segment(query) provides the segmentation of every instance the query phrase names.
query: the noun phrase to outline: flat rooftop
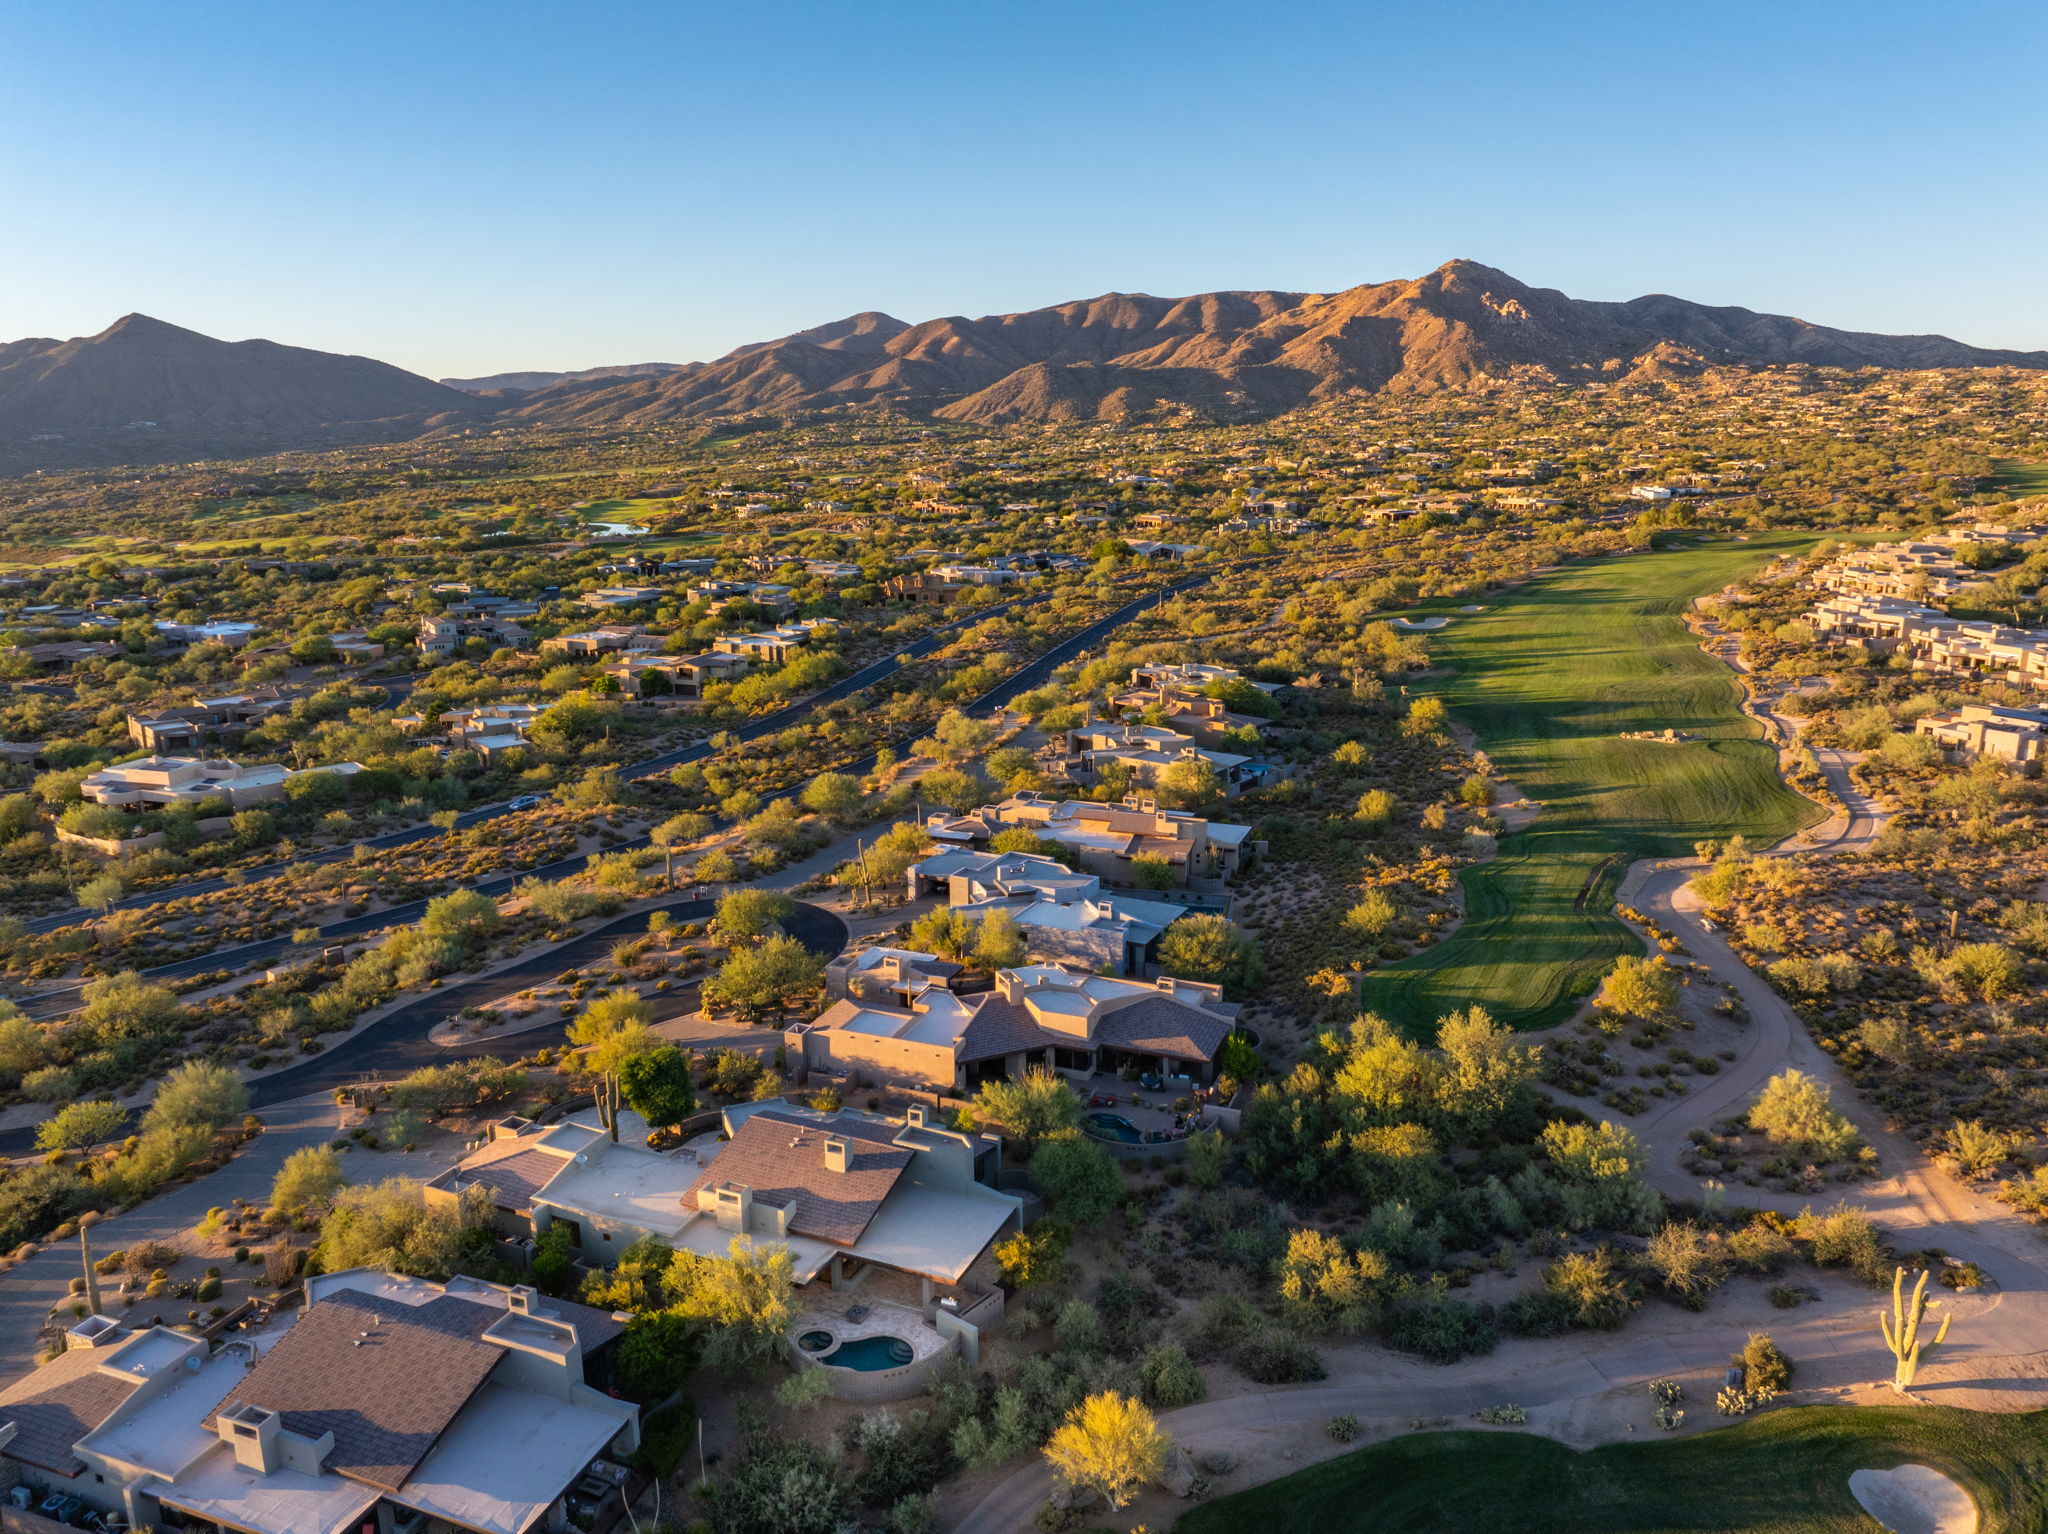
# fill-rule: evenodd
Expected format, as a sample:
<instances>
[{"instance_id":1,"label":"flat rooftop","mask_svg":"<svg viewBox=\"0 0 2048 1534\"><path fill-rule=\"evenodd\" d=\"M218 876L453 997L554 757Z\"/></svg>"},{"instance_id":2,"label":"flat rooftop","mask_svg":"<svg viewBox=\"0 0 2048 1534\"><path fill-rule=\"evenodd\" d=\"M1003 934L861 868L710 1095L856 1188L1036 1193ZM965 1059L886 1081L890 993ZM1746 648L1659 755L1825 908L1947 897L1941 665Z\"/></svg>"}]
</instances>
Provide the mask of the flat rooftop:
<instances>
[{"instance_id":1,"label":"flat rooftop","mask_svg":"<svg viewBox=\"0 0 2048 1534\"><path fill-rule=\"evenodd\" d=\"M117 1413L113 1420L83 1440L85 1446L119 1462L144 1468L173 1480L220 1443L218 1435L204 1427L205 1420L248 1372L252 1362L239 1348L218 1350L195 1370L177 1369L175 1384L131 1411ZM282 1328L251 1339L260 1350L274 1344L284 1333Z\"/></svg>"},{"instance_id":2,"label":"flat rooftop","mask_svg":"<svg viewBox=\"0 0 2048 1534\"><path fill-rule=\"evenodd\" d=\"M690 1214L681 1205L682 1191L696 1178L699 1166L622 1144L608 1147L603 1155L587 1163L572 1162L549 1183L542 1196L546 1204L599 1221L611 1220L667 1235L679 1230Z\"/></svg>"},{"instance_id":3,"label":"flat rooftop","mask_svg":"<svg viewBox=\"0 0 2048 1534\"><path fill-rule=\"evenodd\" d=\"M343 1476L281 1469L264 1476L240 1467L228 1446L219 1443L216 1451L163 1492L162 1503L230 1528L258 1534L336 1534L357 1524L378 1503L380 1492Z\"/></svg>"},{"instance_id":4,"label":"flat rooftop","mask_svg":"<svg viewBox=\"0 0 2048 1534\"><path fill-rule=\"evenodd\" d=\"M539 1520L560 1491L575 1480L590 1461L602 1455L623 1424L618 1417L589 1407L487 1383L443 1434L394 1500L485 1534L522 1534Z\"/></svg>"}]
</instances>

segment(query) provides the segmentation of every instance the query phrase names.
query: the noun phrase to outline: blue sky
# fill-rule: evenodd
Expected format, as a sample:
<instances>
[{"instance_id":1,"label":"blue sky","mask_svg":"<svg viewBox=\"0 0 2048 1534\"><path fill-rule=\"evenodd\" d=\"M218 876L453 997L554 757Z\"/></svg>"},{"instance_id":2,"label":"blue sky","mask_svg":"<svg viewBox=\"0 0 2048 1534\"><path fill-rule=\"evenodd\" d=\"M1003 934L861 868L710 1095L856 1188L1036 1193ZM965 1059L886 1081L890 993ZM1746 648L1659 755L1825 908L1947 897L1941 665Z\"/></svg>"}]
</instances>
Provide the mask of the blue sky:
<instances>
[{"instance_id":1,"label":"blue sky","mask_svg":"<svg viewBox=\"0 0 2048 1534\"><path fill-rule=\"evenodd\" d=\"M1582 297L1617 299L1657 290L1869 330L1945 332L1979 344L2048 348L2048 7L2031 3L1544 3L1311 4L1140 0L743 0L743 4L604 0L259 0L10 0L0 18L0 336L89 334L131 309L232 339L253 335L373 355L434 375L698 358L870 307L911 319L1024 308L1114 290L1174 293L1255 286L1327 291L1470 257Z\"/></svg>"}]
</instances>

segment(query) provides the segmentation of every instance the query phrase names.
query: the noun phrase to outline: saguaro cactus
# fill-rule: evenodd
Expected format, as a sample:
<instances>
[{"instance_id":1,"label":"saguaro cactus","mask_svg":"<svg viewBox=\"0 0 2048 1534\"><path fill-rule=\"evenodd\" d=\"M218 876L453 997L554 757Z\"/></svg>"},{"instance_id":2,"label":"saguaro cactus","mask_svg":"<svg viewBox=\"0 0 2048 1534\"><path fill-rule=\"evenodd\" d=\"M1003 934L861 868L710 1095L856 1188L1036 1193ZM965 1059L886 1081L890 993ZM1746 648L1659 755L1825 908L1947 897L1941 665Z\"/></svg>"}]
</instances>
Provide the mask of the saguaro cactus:
<instances>
[{"instance_id":1,"label":"saguaro cactus","mask_svg":"<svg viewBox=\"0 0 2048 1534\"><path fill-rule=\"evenodd\" d=\"M1880 1322L1886 1344L1897 1360L1892 1388L1903 1394L1909 1391L1921 1362L1944 1342L1953 1314L1943 1314L1936 1336L1930 1341L1920 1340L1920 1330L1928 1305L1925 1294L1928 1272L1922 1269L1909 1300L1903 1293L1903 1266L1895 1270L1892 1314L1880 1313Z\"/></svg>"}]
</instances>

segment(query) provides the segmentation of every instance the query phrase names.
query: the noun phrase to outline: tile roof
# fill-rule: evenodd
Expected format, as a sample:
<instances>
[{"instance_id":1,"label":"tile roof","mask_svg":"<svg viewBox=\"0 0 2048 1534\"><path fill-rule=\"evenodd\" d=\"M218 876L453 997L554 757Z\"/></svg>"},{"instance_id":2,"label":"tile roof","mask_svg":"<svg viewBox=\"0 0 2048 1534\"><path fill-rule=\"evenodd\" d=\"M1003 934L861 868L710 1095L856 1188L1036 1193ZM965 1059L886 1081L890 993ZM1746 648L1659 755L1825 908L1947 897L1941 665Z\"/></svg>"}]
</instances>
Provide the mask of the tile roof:
<instances>
[{"instance_id":1,"label":"tile roof","mask_svg":"<svg viewBox=\"0 0 2048 1534\"><path fill-rule=\"evenodd\" d=\"M819 1119L769 1111L753 1114L683 1195L684 1208L695 1211L699 1190L730 1183L748 1186L759 1203L790 1207L790 1233L842 1245L853 1245L860 1237L913 1158L913 1151L894 1146L894 1128L848 1117ZM851 1140L848 1170L840 1174L825 1169L824 1141L835 1134Z\"/></svg>"},{"instance_id":2,"label":"tile roof","mask_svg":"<svg viewBox=\"0 0 2048 1534\"><path fill-rule=\"evenodd\" d=\"M1152 997L1106 1012L1096 1026L1096 1042L1137 1052L1165 1054L1205 1062L1213 1058L1235 1025L1231 1020L1167 997Z\"/></svg>"},{"instance_id":3,"label":"tile roof","mask_svg":"<svg viewBox=\"0 0 2048 1534\"><path fill-rule=\"evenodd\" d=\"M343 1292L306 1308L286 1334L226 1398L219 1410L248 1402L280 1413L288 1430L314 1438L331 1431L336 1442L324 1468L395 1493L504 1355L500 1347L480 1339L480 1333L503 1313L496 1308L444 1295L418 1307L360 1292Z\"/></svg>"},{"instance_id":4,"label":"tile roof","mask_svg":"<svg viewBox=\"0 0 2048 1534\"><path fill-rule=\"evenodd\" d=\"M0 1391L0 1422L16 1423L17 1433L2 1451L6 1457L66 1476L77 1475L84 1467L72 1452L73 1445L103 1423L139 1386L135 1379L99 1371L99 1366L107 1361L108 1349L71 1349Z\"/></svg>"},{"instance_id":5,"label":"tile roof","mask_svg":"<svg viewBox=\"0 0 2048 1534\"><path fill-rule=\"evenodd\" d=\"M1091 1046L1086 1039L1063 1036L1057 1039L1040 1028L1026 1008L997 994L990 994L982 1002L961 1036L958 1058L963 1062L971 1062L1044 1047L1057 1042L1065 1047L1085 1049Z\"/></svg>"},{"instance_id":6,"label":"tile roof","mask_svg":"<svg viewBox=\"0 0 2048 1534\"><path fill-rule=\"evenodd\" d=\"M493 1190L495 1205L522 1213L529 1211L533 1196L570 1163L562 1156L536 1149L530 1149L477 1165L464 1165L456 1167L450 1182L457 1189L480 1183Z\"/></svg>"}]
</instances>

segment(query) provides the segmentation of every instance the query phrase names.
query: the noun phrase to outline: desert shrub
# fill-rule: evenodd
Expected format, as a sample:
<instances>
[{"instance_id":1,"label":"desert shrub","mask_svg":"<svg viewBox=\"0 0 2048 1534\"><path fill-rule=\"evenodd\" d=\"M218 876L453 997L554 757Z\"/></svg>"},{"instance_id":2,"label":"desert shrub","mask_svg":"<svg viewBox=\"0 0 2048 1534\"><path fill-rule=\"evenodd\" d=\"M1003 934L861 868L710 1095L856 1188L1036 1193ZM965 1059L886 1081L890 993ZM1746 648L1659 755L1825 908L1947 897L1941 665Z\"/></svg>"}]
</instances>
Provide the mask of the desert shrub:
<instances>
[{"instance_id":1,"label":"desert shrub","mask_svg":"<svg viewBox=\"0 0 2048 1534\"><path fill-rule=\"evenodd\" d=\"M1793 1367L1791 1361L1766 1333L1751 1333L1743 1350L1730 1362L1743 1370L1743 1388L1752 1395L1779 1392L1788 1387Z\"/></svg>"},{"instance_id":2,"label":"desert shrub","mask_svg":"<svg viewBox=\"0 0 2048 1534\"><path fill-rule=\"evenodd\" d=\"M1773 1142L1825 1160L1842 1160L1859 1150L1863 1144L1853 1125L1833 1106L1829 1088L1798 1070L1786 1070L1768 1081L1747 1116L1752 1127Z\"/></svg>"},{"instance_id":3,"label":"desert shrub","mask_svg":"<svg viewBox=\"0 0 2048 1534\"><path fill-rule=\"evenodd\" d=\"M1604 1247L1589 1253L1568 1253L1543 1270L1544 1289L1569 1305L1578 1325L1602 1329L1616 1329L1641 1303L1641 1287L1624 1271L1612 1253Z\"/></svg>"},{"instance_id":4,"label":"desert shrub","mask_svg":"<svg viewBox=\"0 0 2048 1534\"><path fill-rule=\"evenodd\" d=\"M1187 1405L1207 1394L1207 1384L1202 1374L1178 1343L1166 1342L1156 1345L1147 1352L1140 1364L1139 1375L1142 1393L1148 1404L1164 1409Z\"/></svg>"},{"instance_id":5,"label":"desert shrub","mask_svg":"<svg viewBox=\"0 0 2048 1534\"><path fill-rule=\"evenodd\" d=\"M649 1414L642 1423L640 1446L635 1456L639 1467L653 1475L666 1479L675 1475L688 1451L694 1445L696 1416L692 1402L683 1400L670 1403Z\"/></svg>"},{"instance_id":6,"label":"desert shrub","mask_svg":"<svg viewBox=\"0 0 2048 1534\"><path fill-rule=\"evenodd\" d=\"M1725 1244L1728 1255L1745 1270L1753 1274L1766 1275L1778 1272L1793 1256L1794 1248L1790 1238L1770 1216L1755 1220L1729 1235Z\"/></svg>"},{"instance_id":7,"label":"desert shrub","mask_svg":"<svg viewBox=\"0 0 2048 1534\"><path fill-rule=\"evenodd\" d=\"M1247 1337L1237 1345L1233 1355L1234 1364L1247 1378L1261 1384L1283 1384L1309 1382L1326 1378L1326 1372L1317 1351L1306 1340L1278 1330L1264 1330Z\"/></svg>"},{"instance_id":8,"label":"desert shrub","mask_svg":"<svg viewBox=\"0 0 2048 1534\"><path fill-rule=\"evenodd\" d=\"M1647 1257L1667 1292L1691 1308L1702 1309L1709 1293L1727 1278L1731 1260L1721 1242L1697 1225L1675 1222L1663 1226L1648 1242Z\"/></svg>"},{"instance_id":9,"label":"desert shrub","mask_svg":"<svg viewBox=\"0 0 2048 1534\"><path fill-rule=\"evenodd\" d=\"M1381 1336L1390 1347L1419 1354L1430 1362L1448 1364L1465 1357L1489 1355L1498 1343L1498 1331L1490 1310L1463 1301L1439 1295L1398 1306L1387 1318Z\"/></svg>"},{"instance_id":10,"label":"desert shrub","mask_svg":"<svg viewBox=\"0 0 2048 1534\"><path fill-rule=\"evenodd\" d=\"M1799 1222L1800 1232L1809 1242L1812 1259L1818 1266L1846 1266L1868 1281L1884 1276L1889 1252L1877 1228L1866 1212L1855 1206L1839 1205L1820 1215L1805 1214Z\"/></svg>"}]
</instances>

